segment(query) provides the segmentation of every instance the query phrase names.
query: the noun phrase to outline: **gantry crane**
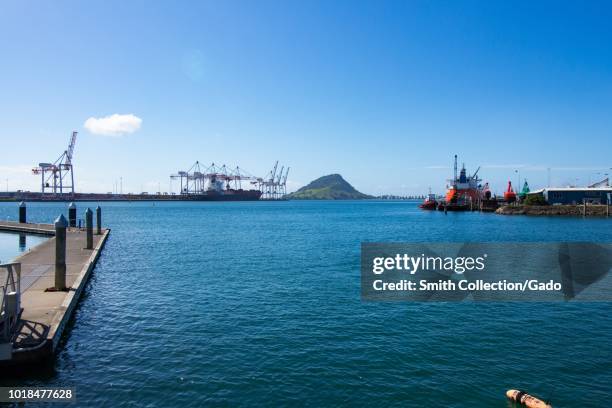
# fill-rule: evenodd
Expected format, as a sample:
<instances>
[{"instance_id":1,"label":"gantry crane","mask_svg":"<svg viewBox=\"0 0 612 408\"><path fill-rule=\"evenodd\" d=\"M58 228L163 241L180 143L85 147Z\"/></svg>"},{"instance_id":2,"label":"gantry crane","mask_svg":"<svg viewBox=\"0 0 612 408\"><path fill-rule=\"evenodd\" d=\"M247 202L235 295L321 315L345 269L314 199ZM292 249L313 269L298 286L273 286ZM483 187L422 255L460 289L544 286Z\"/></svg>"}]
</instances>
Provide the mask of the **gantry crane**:
<instances>
[{"instance_id":1,"label":"gantry crane","mask_svg":"<svg viewBox=\"0 0 612 408\"><path fill-rule=\"evenodd\" d=\"M282 192L283 196L287 194L286 186L287 180L288 175L290 167L289 168L288 166L281 184Z\"/></svg>"},{"instance_id":2,"label":"gantry crane","mask_svg":"<svg viewBox=\"0 0 612 408\"><path fill-rule=\"evenodd\" d=\"M36 175L41 175L41 191L44 195L49 189L53 194L64 194L67 188L70 194L74 196L74 177L72 160L78 131L73 131L70 140L69 146L54 163L39 163L38 167L32 168L32 173Z\"/></svg>"},{"instance_id":3,"label":"gantry crane","mask_svg":"<svg viewBox=\"0 0 612 408\"><path fill-rule=\"evenodd\" d=\"M218 166L213 163L209 167L205 168L200 165L198 160L188 171L179 171L175 174L171 175L171 179L180 179L180 190L181 194L202 194L208 191L217 191L234 189L235 190L242 190L242 180L252 180L256 183L258 179L248 174L245 170L238 167L234 169L228 169L227 165Z\"/></svg>"},{"instance_id":4,"label":"gantry crane","mask_svg":"<svg viewBox=\"0 0 612 408\"><path fill-rule=\"evenodd\" d=\"M277 160L272 170L268 172L265 178L261 177L256 177L239 167L229 169L226 165L218 166L213 163L208 167L201 166L197 161L188 171L179 171L175 174L170 175L171 179L180 179L180 194L206 194L207 192L238 191L242 191L242 181L249 181L251 185L257 186L258 190L262 192L262 199L282 199L286 192L286 185L289 169L289 167L285 170L284 164L278 173L278 162Z\"/></svg>"}]
</instances>

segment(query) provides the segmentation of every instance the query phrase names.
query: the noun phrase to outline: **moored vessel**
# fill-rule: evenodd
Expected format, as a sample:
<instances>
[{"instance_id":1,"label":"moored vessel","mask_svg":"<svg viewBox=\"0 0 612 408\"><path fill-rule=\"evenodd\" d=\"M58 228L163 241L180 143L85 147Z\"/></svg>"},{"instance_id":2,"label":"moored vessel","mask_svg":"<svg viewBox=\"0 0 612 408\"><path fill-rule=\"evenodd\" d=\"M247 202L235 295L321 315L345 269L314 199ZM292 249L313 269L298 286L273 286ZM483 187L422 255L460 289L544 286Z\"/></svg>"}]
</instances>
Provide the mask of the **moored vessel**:
<instances>
[{"instance_id":1,"label":"moored vessel","mask_svg":"<svg viewBox=\"0 0 612 408\"><path fill-rule=\"evenodd\" d=\"M434 210L438 207L438 203L436 199L436 195L432 193L431 192L431 188L428 195L425 199L419 206L421 209L426 210Z\"/></svg>"},{"instance_id":2,"label":"moored vessel","mask_svg":"<svg viewBox=\"0 0 612 408\"><path fill-rule=\"evenodd\" d=\"M465 211L477 209L482 197L482 187L480 183L482 180L477 177L480 166L473 175L468 175L464 164L458 175L457 172L457 154L454 157L454 174L453 179L449 180L449 186L444 201L440 202L437 207L439 211Z\"/></svg>"}]
</instances>

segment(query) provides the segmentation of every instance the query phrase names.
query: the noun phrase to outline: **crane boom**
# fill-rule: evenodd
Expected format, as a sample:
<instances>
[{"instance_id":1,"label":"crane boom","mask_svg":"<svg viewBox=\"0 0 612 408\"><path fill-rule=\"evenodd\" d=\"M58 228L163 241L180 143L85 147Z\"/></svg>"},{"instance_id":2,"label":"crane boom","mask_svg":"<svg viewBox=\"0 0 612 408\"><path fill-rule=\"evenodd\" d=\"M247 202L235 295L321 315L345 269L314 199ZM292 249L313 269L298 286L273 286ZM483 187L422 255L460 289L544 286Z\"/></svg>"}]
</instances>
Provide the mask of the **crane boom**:
<instances>
[{"instance_id":1,"label":"crane boom","mask_svg":"<svg viewBox=\"0 0 612 408\"><path fill-rule=\"evenodd\" d=\"M277 160L271 173L270 183L271 182L273 182L275 177L276 172L278 164L278 162Z\"/></svg>"},{"instance_id":2,"label":"crane boom","mask_svg":"<svg viewBox=\"0 0 612 408\"><path fill-rule=\"evenodd\" d=\"M71 165L75 144L78 131L74 131L73 130L68 149L66 152L66 163L67 165Z\"/></svg>"},{"instance_id":3,"label":"crane boom","mask_svg":"<svg viewBox=\"0 0 612 408\"><path fill-rule=\"evenodd\" d=\"M480 169L480 165L472 176L473 179L476 179L477 177L477 175Z\"/></svg>"}]
</instances>

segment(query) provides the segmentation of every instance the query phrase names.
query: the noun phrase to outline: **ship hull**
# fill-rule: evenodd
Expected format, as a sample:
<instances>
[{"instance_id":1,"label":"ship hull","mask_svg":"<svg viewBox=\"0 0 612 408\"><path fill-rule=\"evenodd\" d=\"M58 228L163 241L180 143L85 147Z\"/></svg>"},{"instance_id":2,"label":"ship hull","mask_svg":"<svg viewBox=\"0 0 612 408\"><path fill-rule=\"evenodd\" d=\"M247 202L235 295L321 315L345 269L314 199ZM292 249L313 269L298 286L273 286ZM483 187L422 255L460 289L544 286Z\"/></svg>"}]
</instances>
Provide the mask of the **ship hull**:
<instances>
[{"instance_id":1,"label":"ship hull","mask_svg":"<svg viewBox=\"0 0 612 408\"><path fill-rule=\"evenodd\" d=\"M420 208L424 210L434 210L437 208L438 204L436 201L426 201L419 205L419 209Z\"/></svg>"},{"instance_id":2,"label":"ship hull","mask_svg":"<svg viewBox=\"0 0 612 408\"><path fill-rule=\"evenodd\" d=\"M208 192L200 194L196 194L182 195L183 200L198 201L256 201L260 199L262 194L259 190L225 190L220 192Z\"/></svg>"}]
</instances>

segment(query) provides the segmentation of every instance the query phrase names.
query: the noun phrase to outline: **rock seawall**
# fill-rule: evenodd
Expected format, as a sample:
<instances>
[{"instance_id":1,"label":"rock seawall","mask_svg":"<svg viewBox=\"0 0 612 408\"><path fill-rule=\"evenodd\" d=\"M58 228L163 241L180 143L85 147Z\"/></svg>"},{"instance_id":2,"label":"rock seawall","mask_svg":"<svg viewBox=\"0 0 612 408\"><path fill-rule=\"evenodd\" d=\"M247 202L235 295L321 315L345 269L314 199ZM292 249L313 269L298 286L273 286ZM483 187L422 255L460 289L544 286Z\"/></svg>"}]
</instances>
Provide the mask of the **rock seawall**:
<instances>
[{"instance_id":1,"label":"rock seawall","mask_svg":"<svg viewBox=\"0 0 612 408\"><path fill-rule=\"evenodd\" d=\"M495 211L497 214L508 215L541 215L548 216L552 215L571 216L584 216L584 205L549 205L545 206L517 205L506 205L499 208ZM606 205L586 205L586 216L606 216L607 212Z\"/></svg>"}]
</instances>

